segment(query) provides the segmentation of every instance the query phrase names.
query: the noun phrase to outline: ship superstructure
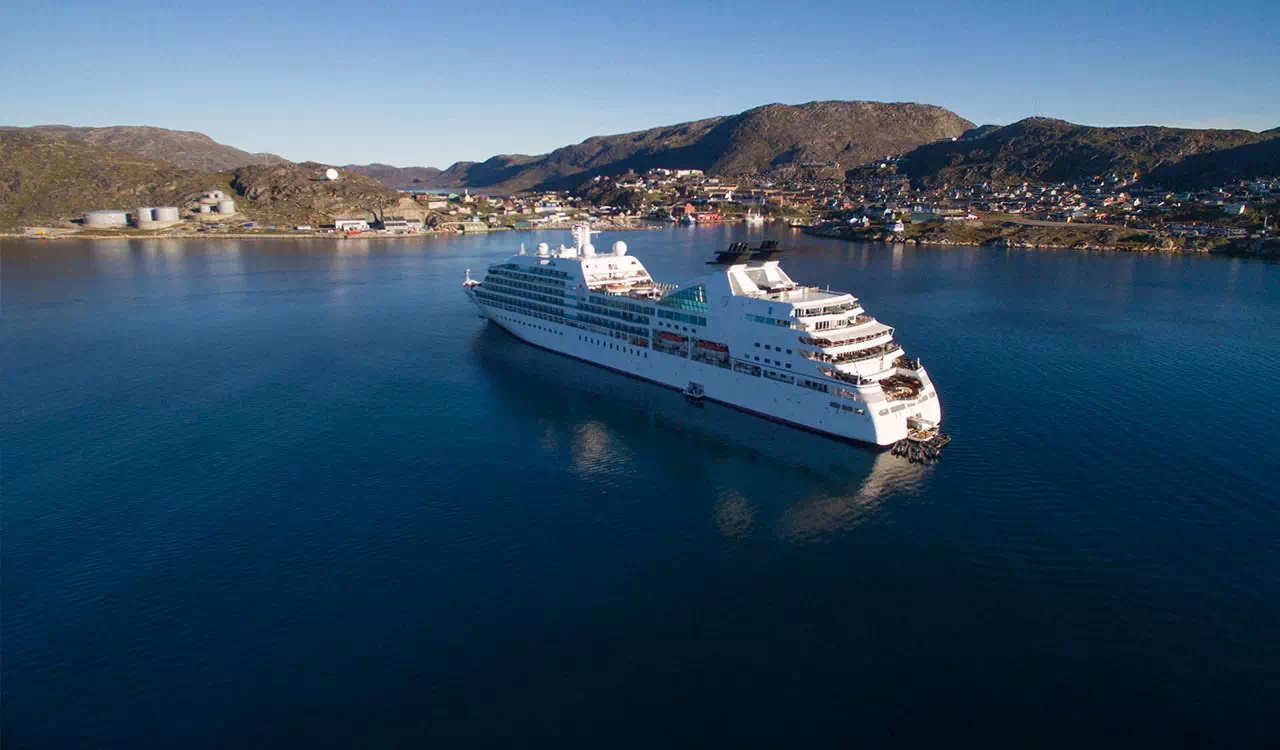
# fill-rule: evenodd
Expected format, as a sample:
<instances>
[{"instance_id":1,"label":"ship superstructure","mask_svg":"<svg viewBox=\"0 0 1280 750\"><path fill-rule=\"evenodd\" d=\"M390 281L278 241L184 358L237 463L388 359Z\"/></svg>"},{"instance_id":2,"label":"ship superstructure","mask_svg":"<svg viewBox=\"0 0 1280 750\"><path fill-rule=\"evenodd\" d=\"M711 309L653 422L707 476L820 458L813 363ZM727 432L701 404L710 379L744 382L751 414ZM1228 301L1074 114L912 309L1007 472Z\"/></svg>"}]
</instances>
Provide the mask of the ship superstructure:
<instances>
[{"instance_id":1,"label":"ship superstructure","mask_svg":"<svg viewBox=\"0 0 1280 750\"><path fill-rule=\"evenodd\" d=\"M682 286L658 283L620 241L608 253L596 253L587 224L573 228L574 246L553 249L543 242L531 255L522 250L505 262L491 266L481 282L466 276L465 292L488 319L524 341L598 365L806 429L884 447L939 425L942 413L935 388L920 361L909 358L893 338L894 329L870 316L853 295L796 284L774 259L721 265L701 280Z\"/></svg>"}]
</instances>

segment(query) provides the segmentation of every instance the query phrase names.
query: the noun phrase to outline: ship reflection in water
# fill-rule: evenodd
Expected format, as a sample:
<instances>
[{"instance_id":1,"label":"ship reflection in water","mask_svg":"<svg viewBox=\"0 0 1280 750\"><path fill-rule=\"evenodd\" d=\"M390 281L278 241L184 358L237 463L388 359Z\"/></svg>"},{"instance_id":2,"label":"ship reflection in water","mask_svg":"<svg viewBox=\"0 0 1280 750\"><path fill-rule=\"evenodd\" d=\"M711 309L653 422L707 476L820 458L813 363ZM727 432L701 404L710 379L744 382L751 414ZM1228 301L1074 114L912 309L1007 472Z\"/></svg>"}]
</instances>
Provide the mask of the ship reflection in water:
<instances>
[{"instance_id":1,"label":"ship reflection in water","mask_svg":"<svg viewBox=\"0 0 1280 750\"><path fill-rule=\"evenodd\" d=\"M552 461L566 461L577 474L603 489L642 481L661 493L664 487L680 487L710 502L693 510L707 512L722 535L740 538L764 534L795 542L811 541L847 531L873 518L893 497L919 494L934 468L771 422L715 403L693 405L679 392L614 373L524 344L494 326L486 326L475 335L474 350L492 384L499 411L526 420L538 448Z\"/></svg>"}]
</instances>

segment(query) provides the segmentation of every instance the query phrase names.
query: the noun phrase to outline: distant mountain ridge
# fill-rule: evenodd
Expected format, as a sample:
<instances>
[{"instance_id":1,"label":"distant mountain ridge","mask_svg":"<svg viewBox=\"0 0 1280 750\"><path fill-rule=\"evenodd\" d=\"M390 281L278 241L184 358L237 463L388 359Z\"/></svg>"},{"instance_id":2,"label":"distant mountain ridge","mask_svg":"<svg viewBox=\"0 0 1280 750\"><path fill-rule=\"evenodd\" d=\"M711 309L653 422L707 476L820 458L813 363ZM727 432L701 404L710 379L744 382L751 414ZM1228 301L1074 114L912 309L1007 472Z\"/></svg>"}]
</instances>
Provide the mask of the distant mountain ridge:
<instances>
[{"instance_id":1,"label":"distant mountain ridge","mask_svg":"<svg viewBox=\"0 0 1280 750\"><path fill-rule=\"evenodd\" d=\"M723 116L608 136L596 136L542 155L499 155L482 162L458 162L424 181L438 187L469 186L510 192L532 189L559 189L571 187L597 175L612 175L630 170L641 171L656 167L701 169L712 175L734 175L763 172L809 162L835 162L850 165L906 151L929 142L957 137L974 127L973 123L941 107L926 104L855 101L822 101L798 105L770 104L730 116Z\"/></svg>"},{"instance_id":2,"label":"distant mountain ridge","mask_svg":"<svg viewBox=\"0 0 1280 750\"><path fill-rule=\"evenodd\" d=\"M256 154L219 143L203 133L144 126L78 127L63 125L42 125L29 128L3 128L3 130L29 130L45 135L102 147L151 159L166 161L183 168L212 172L224 172L248 165L287 161L273 154Z\"/></svg>"},{"instance_id":3,"label":"distant mountain ridge","mask_svg":"<svg viewBox=\"0 0 1280 750\"><path fill-rule=\"evenodd\" d=\"M614 135L593 137L542 155L498 155L482 162L458 162L445 169L374 164L341 167L362 177L324 188L314 174L323 164L294 164L275 155L255 154L221 144L200 133L139 126L88 128L54 125L25 128L0 126L0 226L66 219L88 209L174 204L194 192L215 188L239 191L257 216L314 222L327 211L372 212L402 187L474 187L500 192L574 187L595 176L660 167L701 169L715 175L770 174L809 162L838 162L843 170L898 154L897 172L926 187L981 182L1071 182L1109 175L1139 173L1144 182L1174 189L1190 189L1280 173L1280 130L1198 130L1162 127L1091 127L1045 118L1029 118L1004 126L977 126L947 110L924 104L834 101L757 107L739 114Z\"/></svg>"},{"instance_id":4,"label":"distant mountain ridge","mask_svg":"<svg viewBox=\"0 0 1280 750\"><path fill-rule=\"evenodd\" d=\"M984 126L961 140L926 144L904 154L899 171L920 185L962 184L986 181L1004 183L1027 181L1068 182L1113 174L1139 174L1144 180L1174 187L1196 187L1226 180L1280 174L1280 128L1259 133L1246 130L1200 130L1150 126L1126 127L1092 127L1049 118L1028 118L1003 127Z\"/></svg>"},{"instance_id":5,"label":"distant mountain ridge","mask_svg":"<svg viewBox=\"0 0 1280 750\"><path fill-rule=\"evenodd\" d=\"M397 167L390 165L378 163L363 165L348 164L340 168L358 173L378 180L388 187L401 188L420 186L427 187L434 185L437 178L443 171L433 167Z\"/></svg>"}]
</instances>

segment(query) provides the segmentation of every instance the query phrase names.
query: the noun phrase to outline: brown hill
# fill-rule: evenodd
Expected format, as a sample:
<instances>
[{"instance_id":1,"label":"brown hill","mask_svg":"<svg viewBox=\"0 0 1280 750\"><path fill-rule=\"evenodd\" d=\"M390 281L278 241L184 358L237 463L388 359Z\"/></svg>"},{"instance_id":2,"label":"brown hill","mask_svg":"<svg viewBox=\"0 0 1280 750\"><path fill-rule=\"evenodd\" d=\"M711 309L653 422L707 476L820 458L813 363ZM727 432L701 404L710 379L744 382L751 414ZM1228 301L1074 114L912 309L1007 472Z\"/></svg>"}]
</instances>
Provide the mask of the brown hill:
<instances>
[{"instance_id":1,"label":"brown hill","mask_svg":"<svg viewBox=\"0 0 1280 750\"><path fill-rule=\"evenodd\" d=\"M213 189L229 190L229 175L199 172L171 164L27 129L0 130L0 227L57 223L92 209L131 209L140 205L177 205L190 195Z\"/></svg>"},{"instance_id":2,"label":"brown hill","mask_svg":"<svg viewBox=\"0 0 1280 750\"><path fill-rule=\"evenodd\" d=\"M432 178L431 185L485 187L503 191L570 187L596 175L609 175L658 167L702 169L712 174L731 175L766 172L807 162L838 162L849 165L905 151L936 140L957 137L975 126L946 109L924 104L851 101L826 101L798 105L770 104L738 114L615 135L594 137L540 156L501 155L482 162L459 162Z\"/></svg>"},{"instance_id":3,"label":"brown hill","mask_svg":"<svg viewBox=\"0 0 1280 750\"><path fill-rule=\"evenodd\" d=\"M238 167L269 162L283 162L283 158L270 154L255 154L219 143L202 133L143 126L75 127L63 125L43 125L27 129L41 134L94 145L155 160L167 161L181 167L197 170L215 172L229 171Z\"/></svg>"},{"instance_id":4,"label":"brown hill","mask_svg":"<svg viewBox=\"0 0 1280 750\"><path fill-rule=\"evenodd\" d=\"M905 154L899 170L918 184L929 185L986 182L1007 183L1029 181L1057 182L1082 180L1114 173L1124 175L1136 172L1146 177L1192 181L1198 176L1246 173L1252 153L1248 148L1275 136L1244 130L1197 130L1150 126L1134 127L1089 127L1046 118L1028 118L1001 128L981 129L965 140L927 144ZM1274 157L1269 167L1255 158L1252 164L1259 174L1278 172ZM1180 171L1171 166L1189 160L1195 167Z\"/></svg>"},{"instance_id":5,"label":"brown hill","mask_svg":"<svg viewBox=\"0 0 1280 750\"><path fill-rule=\"evenodd\" d=\"M1177 189L1186 189L1210 187L1234 180L1280 175L1280 129L1272 129L1260 133L1261 139L1253 143L1192 155L1178 162L1159 166L1151 172L1147 179L1150 183Z\"/></svg>"},{"instance_id":6,"label":"brown hill","mask_svg":"<svg viewBox=\"0 0 1280 750\"><path fill-rule=\"evenodd\" d=\"M247 217L274 223L328 223L335 216L380 217L383 210L397 205L398 194L372 178L343 170L341 179L332 183L322 178L327 166L318 163L253 165L227 172L204 172L178 167L172 164L29 129L0 129L0 228L62 224L88 210L105 209L131 210L142 205L184 205L202 192L217 189L236 194L239 211ZM395 213L412 213L411 207Z\"/></svg>"},{"instance_id":7,"label":"brown hill","mask_svg":"<svg viewBox=\"0 0 1280 750\"><path fill-rule=\"evenodd\" d=\"M232 186L239 195L248 200L256 217L266 222L325 224L338 217L381 219L384 213L395 216L398 194L373 178L342 168L340 180L328 181L322 176L329 165L312 162L266 165L255 165L239 168L233 173Z\"/></svg>"}]
</instances>

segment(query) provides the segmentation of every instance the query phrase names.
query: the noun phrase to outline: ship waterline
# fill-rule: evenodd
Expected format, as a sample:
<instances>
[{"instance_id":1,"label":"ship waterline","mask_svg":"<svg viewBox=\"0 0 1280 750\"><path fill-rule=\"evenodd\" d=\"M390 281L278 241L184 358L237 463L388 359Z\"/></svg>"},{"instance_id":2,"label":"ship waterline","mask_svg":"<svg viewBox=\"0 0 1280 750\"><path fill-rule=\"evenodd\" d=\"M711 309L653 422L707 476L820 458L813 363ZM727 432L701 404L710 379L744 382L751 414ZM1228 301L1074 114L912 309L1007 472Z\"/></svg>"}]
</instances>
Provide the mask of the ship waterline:
<instances>
[{"instance_id":1,"label":"ship waterline","mask_svg":"<svg viewBox=\"0 0 1280 750\"><path fill-rule=\"evenodd\" d=\"M796 427L868 445L889 446L921 430L936 430L942 419L937 390L920 361L911 359L893 339L894 329L870 316L852 294L796 284L774 259L723 266L689 285L658 284L621 241L607 253L598 253L590 241L592 232L586 224L573 227L573 246L552 249L544 242L530 255L523 248L505 262L492 265L482 281L466 276L463 289L487 319L527 343Z\"/></svg>"}]
</instances>

